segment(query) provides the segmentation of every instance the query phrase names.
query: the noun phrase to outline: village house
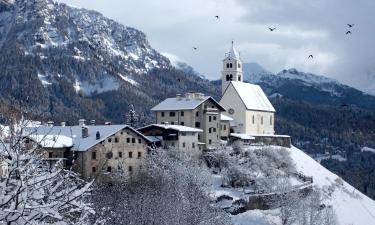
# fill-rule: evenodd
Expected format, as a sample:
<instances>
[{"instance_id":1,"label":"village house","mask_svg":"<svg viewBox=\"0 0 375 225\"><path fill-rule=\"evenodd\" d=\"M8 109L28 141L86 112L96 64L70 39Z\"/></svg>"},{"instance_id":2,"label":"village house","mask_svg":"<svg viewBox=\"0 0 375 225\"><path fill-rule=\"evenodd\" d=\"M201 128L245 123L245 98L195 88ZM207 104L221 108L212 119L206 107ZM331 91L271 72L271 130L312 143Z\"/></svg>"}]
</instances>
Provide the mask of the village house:
<instances>
[{"instance_id":1,"label":"village house","mask_svg":"<svg viewBox=\"0 0 375 225\"><path fill-rule=\"evenodd\" d=\"M274 130L275 110L265 94L259 85L252 84L243 82L242 62L240 57L232 42L232 46L229 52L223 61L222 82L222 97L219 103L228 110L224 114L233 118L237 126L232 128L235 133L242 133L258 135L273 135L275 131Z\"/></svg>"},{"instance_id":2,"label":"village house","mask_svg":"<svg viewBox=\"0 0 375 225\"><path fill-rule=\"evenodd\" d=\"M171 148L175 148L179 150L184 151L192 156L196 157L202 154L202 145L205 143L200 143L198 139L198 135L202 134L203 130L195 128L179 125L157 124L153 124L137 129L148 138L154 141L154 143L158 143L156 147L161 147L165 149Z\"/></svg>"},{"instance_id":3,"label":"village house","mask_svg":"<svg viewBox=\"0 0 375 225\"><path fill-rule=\"evenodd\" d=\"M199 142L204 143L203 148L204 150L213 149L220 144L221 135L220 133L221 113L225 111L224 107L219 104L214 98L200 93L191 92L184 95L178 95L174 98L168 98L151 109L155 114L157 124L162 124L181 125L201 129L203 130L202 134L198 134L198 138Z\"/></svg>"},{"instance_id":4,"label":"village house","mask_svg":"<svg viewBox=\"0 0 375 225\"><path fill-rule=\"evenodd\" d=\"M220 129L221 139L223 140L227 140L230 135L230 133L233 133L234 131L235 124L234 123L234 119L230 117L223 114L221 114L221 118Z\"/></svg>"},{"instance_id":5,"label":"village house","mask_svg":"<svg viewBox=\"0 0 375 225\"><path fill-rule=\"evenodd\" d=\"M108 177L107 175L118 172L123 173L128 177L136 175L142 167L151 141L141 133L127 125L93 125L87 126L84 120L80 120L78 126L65 126L65 123L60 126L43 126L28 128L28 133L25 137L26 146L30 148L38 144L44 151L44 159L52 163L60 160L64 161L65 166L73 166L74 171L81 175L82 179L89 179L96 178L100 179Z\"/></svg>"}]
</instances>

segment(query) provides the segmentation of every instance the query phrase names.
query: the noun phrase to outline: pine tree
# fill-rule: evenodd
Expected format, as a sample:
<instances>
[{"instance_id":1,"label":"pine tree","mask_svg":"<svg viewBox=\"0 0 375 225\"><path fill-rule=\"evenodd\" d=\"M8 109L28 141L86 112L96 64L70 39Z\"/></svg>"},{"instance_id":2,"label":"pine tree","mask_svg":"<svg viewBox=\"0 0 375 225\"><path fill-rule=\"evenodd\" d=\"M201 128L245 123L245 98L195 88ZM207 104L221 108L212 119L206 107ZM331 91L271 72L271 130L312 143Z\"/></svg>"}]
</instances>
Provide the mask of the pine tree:
<instances>
[{"instance_id":1,"label":"pine tree","mask_svg":"<svg viewBox=\"0 0 375 225\"><path fill-rule=\"evenodd\" d=\"M130 104L129 106L129 110L126 116L127 120L127 124L131 126L132 127L136 128L138 126L138 122L139 120L137 112L136 112L133 104Z\"/></svg>"}]
</instances>

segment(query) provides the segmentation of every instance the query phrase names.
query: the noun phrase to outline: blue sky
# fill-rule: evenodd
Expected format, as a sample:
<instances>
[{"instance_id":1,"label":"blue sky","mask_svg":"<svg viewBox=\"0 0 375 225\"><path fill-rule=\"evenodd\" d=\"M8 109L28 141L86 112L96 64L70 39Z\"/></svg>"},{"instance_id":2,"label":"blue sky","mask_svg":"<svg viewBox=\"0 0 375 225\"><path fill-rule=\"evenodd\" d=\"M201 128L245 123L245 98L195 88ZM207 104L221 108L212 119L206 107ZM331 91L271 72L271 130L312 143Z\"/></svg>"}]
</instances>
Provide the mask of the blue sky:
<instances>
[{"instance_id":1,"label":"blue sky","mask_svg":"<svg viewBox=\"0 0 375 225\"><path fill-rule=\"evenodd\" d=\"M59 0L68 4L96 10L107 16L127 26L135 27L146 34L152 46L162 53L172 54L191 65L198 71L210 79L216 79L220 77L221 62L233 39L244 62L257 62L270 71L277 72L287 68L294 68L306 72L311 72L331 77L350 85L375 94L375 49L374 45L375 35L375 21L372 17L375 13L375 0L316 0L312 1L296 0L193 0L186 1L158 0ZM276 31L270 32L267 27L277 27ZM314 54L314 60L307 60L309 54ZM348 28L347 23L355 24L353 28ZM198 46L198 50L194 51L191 46ZM352 35L344 34L351 29ZM220 18L216 19L217 14Z\"/></svg>"}]
</instances>

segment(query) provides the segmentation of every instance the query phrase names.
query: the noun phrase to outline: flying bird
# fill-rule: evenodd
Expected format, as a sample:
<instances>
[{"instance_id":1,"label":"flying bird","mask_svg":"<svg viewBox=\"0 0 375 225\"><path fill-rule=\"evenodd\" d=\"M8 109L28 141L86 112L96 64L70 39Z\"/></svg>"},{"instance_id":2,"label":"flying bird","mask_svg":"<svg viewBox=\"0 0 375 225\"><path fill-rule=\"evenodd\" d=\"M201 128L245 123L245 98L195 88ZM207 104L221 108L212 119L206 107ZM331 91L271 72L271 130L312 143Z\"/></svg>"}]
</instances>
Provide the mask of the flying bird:
<instances>
[{"instance_id":1,"label":"flying bird","mask_svg":"<svg viewBox=\"0 0 375 225\"><path fill-rule=\"evenodd\" d=\"M313 59L315 57L312 55L310 55L307 57Z\"/></svg>"},{"instance_id":2,"label":"flying bird","mask_svg":"<svg viewBox=\"0 0 375 225\"><path fill-rule=\"evenodd\" d=\"M217 19L219 19L219 16L217 15L214 17Z\"/></svg>"},{"instance_id":3,"label":"flying bird","mask_svg":"<svg viewBox=\"0 0 375 225\"><path fill-rule=\"evenodd\" d=\"M191 47L195 50L199 49L197 48L199 47L193 47L195 46Z\"/></svg>"},{"instance_id":4,"label":"flying bird","mask_svg":"<svg viewBox=\"0 0 375 225\"><path fill-rule=\"evenodd\" d=\"M354 25L355 24L348 24L347 23L348 27L352 28Z\"/></svg>"},{"instance_id":5,"label":"flying bird","mask_svg":"<svg viewBox=\"0 0 375 225\"><path fill-rule=\"evenodd\" d=\"M268 28L271 32L275 30L277 27L272 28L268 27Z\"/></svg>"},{"instance_id":6,"label":"flying bird","mask_svg":"<svg viewBox=\"0 0 375 225\"><path fill-rule=\"evenodd\" d=\"M346 34L349 35L347 34L352 34L351 31L347 31Z\"/></svg>"}]
</instances>

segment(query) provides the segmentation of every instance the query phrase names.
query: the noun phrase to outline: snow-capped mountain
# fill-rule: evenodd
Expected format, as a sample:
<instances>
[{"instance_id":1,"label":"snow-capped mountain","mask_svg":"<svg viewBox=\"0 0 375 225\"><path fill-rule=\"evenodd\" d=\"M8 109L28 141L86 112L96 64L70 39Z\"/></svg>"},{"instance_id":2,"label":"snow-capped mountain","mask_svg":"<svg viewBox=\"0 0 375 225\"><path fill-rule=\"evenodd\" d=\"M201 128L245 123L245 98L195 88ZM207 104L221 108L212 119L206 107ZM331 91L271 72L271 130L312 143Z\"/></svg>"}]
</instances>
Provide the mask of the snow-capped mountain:
<instances>
[{"instance_id":1,"label":"snow-capped mountain","mask_svg":"<svg viewBox=\"0 0 375 225\"><path fill-rule=\"evenodd\" d=\"M168 58L173 66L178 69L185 72L185 73L194 75L199 77L203 79L206 79L205 76L196 71L196 70L182 59L177 56L173 54L167 53L163 53L161 54Z\"/></svg>"},{"instance_id":2,"label":"snow-capped mountain","mask_svg":"<svg viewBox=\"0 0 375 225\"><path fill-rule=\"evenodd\" d=\"M20 0L8 1L0 0L0 65L0 86L2 90L0 94L0 99L9 104L14 100L26 96L30 98L29 104L36 110L40 110L39 114L47 112L50 117L63 116L67 117L62 119L71 120L76 117L90 117L99 120L110 120L123 121L121 110L126 109L129 103L137 103L138 111L149 113L149 109L162 98L173 95L181 91L196 90L202 92L202 88L208 86L211 92L215 92L213 86L207 81L195 76L191 76L185 72L173 67L169 59L161 54L151 47L144 33L134 28L124 26L94 11L72 7L52 0Z\"/></svg>"},{"instance_id":3,"label":"snow-capped mountain","mask_svg":"<svg viewBox=\"0 0 375 225\"><path fill-rule=\"evenodd\" d=\"M276 74L271 73L258 64L254 63L244 63L244 79L249 82L260 84L269 96L284 96L293 99L322 104L330 104L339 106L344 105L348 105L359 106L364 108L375 109L375 97L362 92L356 89L340 83L336 80L320 75L314 75L316 74L302 72L295 69L286 69Z\"/></svg>"},{"instance_id":4,"label":"snow-capped mountain","mask_svg":"<svg viewBox=\"0 0 375 225\"><path fill-rule=\"evenodd\" d=\"M50 0L35 0L31 1L21 0L1 4L0 19L0 49L4 50L15 46L25 56L34 57L38 66L36 74L44 87L50 85L62 76L67 80L72 83L77 91L83 91L86 95L95 92L103 92L119 88L118 80L122 80L131 84L136 84L136 75L144 74L154 68L166 68L170 66L169 61L153 49L147 41L145 34L133 28L127 27L113 21L96 12L83 9L73 8L64 4L59 4ZM60 61L63 56L71 71L58 71L52 64L56 63L57 49ZM95 65L94 71L82 73L71 68L78 65ZM105 68L108 63L112 64L112 68Z\"/></svg>"}]
</instances>

